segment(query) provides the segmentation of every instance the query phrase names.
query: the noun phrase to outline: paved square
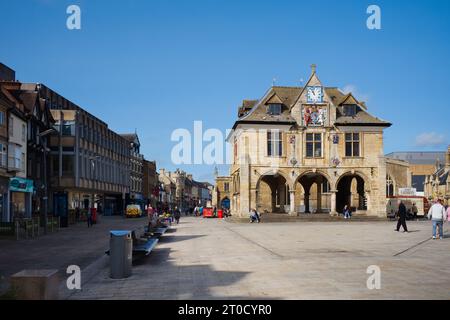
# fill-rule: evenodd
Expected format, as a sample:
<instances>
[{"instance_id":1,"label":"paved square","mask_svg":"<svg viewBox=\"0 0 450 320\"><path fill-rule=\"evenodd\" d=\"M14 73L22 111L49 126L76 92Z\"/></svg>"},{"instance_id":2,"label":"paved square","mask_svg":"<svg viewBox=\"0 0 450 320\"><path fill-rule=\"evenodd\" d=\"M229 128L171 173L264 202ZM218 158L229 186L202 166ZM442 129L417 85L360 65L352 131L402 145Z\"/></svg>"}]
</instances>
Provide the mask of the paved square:
<instances>
[{"instance_id":1,"label":"paved square","mask_svg":"<svg viewBox=\"0 0 450 320\"><path fill-rule=\"evenodd\" d=\"M113 280L108 277L109 269L105 268L83 286L82 290L70 296L71 299L450 299L450 239L431 241L431 223L427 221L409 223L410 234L394 232L394 222L318 222L239 224L216 219L188 218L183 217L180 225L173 227L172 231L163 236L155 250L148 256L134 264L132 277L122 280ZM381 290L368 290L366 283L369 275L365 272L370 264L381 267Z\"/></svg>"}]
</instances>

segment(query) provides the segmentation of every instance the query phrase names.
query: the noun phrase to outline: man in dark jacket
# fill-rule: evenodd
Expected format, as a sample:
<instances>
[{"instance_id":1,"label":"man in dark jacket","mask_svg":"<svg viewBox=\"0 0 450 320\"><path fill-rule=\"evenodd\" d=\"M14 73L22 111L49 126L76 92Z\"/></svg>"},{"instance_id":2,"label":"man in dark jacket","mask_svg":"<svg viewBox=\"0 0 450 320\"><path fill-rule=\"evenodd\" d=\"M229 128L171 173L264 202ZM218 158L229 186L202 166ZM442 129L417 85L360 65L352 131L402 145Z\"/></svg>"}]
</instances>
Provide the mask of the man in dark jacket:
<instances>
[{"instance_id":1,"label":"man in dark jacket","mask_svg":"<svg viewBox=\"0 0 450 320\"><path fill-rule=\"evenodd\" d=\"M174 214L174 219L175 217L176 224L178 224L181 216L181 211L177 208L179 207L175 207Z\"/></svg>"},{"instance_id":2,"label":"man in dark jacket","mask_svg":"<svg viewBox=\"0 0 450 320\"><path fill-rule=\"evenodd\" d=\"M400 226L402 226L404 231L405 232L407 233L408 231L406 223L406 218L407 212L406 207L403 203L403 201L401 201L399 205L398 212L399 219L397 225L396 231L398 232L400 230Z\"/></svg>"}]
</instances>

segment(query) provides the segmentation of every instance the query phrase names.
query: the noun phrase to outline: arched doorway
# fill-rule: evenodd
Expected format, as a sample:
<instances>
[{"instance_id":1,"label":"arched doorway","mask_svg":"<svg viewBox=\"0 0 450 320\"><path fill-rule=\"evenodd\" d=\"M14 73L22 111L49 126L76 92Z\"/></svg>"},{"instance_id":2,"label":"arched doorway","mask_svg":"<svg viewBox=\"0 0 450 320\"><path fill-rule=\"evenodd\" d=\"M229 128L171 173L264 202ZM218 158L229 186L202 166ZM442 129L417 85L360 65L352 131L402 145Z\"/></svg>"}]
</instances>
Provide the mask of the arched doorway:
<instances>
[{"instance_id":1,"label":"arched doorway","mask_svg":"<svg viewBox=\"0 0 450 320\"><path fill-rule=\"evenodd\" d=\"M227 197L226 197L222 199L220 203L220 207L223 209L230 209L230 199Z\"/></svg>"},{"instance_id":2,"label":"arched doorway","mask_svg":"<svg viewBox=\"0 0 450 320\"><path fill-rule=\"evenodd\" d=\"M356 174L346 174L340 178L337 184L336 207L337 212L342 213L344 206L346 205L350 206L354 210L367 210L367 203L365 195L365 181L360 175Z\"/></svg>"},{"instance_id":3,"label":"arched doorway","mask_svg":"<svg viewBox=\"0 0 450 320\"><path fill-rule=\"evenodd\" d=\"M324 174L316 172L309 172L300 176L297 180L295 185L298 202L298 212L307 213L329 213L331 209L331 187L328 179Z\"/></svg>"},{"instance_id":4,"label":"arched doorway","mask_svg":"<svg viewBox=\"0 0 450 320\"><path fill-rule=\"evenodd\" d=\"M268 175L265 175L260 178L257 185L257 201L256 208L259 212L272 213L286 213L290 210L288 207L290 203L289 194L289 187L286 179L280 174L272 174Z\"/></svg>"}]
</instances>

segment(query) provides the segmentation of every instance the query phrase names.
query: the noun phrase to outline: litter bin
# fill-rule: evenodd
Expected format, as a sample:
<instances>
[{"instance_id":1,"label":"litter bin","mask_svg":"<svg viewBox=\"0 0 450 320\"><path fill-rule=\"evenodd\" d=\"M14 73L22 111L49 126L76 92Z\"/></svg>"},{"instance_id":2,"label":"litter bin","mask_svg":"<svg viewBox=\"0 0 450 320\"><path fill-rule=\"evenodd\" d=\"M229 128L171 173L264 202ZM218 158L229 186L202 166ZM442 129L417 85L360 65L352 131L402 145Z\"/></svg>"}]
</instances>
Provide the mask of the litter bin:
<instances>
[{"instance_id":1,"label":"litter bin","mask_svg":"<svg viewBox=\"0 0 450 320\"><path fill-rule=\"evenodd\" d=\"M110 277L114 279L120 279L125 278L130 276L132 271L132 240L131 231L123 230L115 230L110 232Z\"/></svg>"},{"instance_id":2,"label":"litter bin","mask_svg":"<svg viewBox=\"0 0 450 320\"><path fill-rule=\"evenodd\" d=\"M219 219L223 218L223 210L219 209L221 210L217 210L217 216Z\"/></svg>"}]
</instances>

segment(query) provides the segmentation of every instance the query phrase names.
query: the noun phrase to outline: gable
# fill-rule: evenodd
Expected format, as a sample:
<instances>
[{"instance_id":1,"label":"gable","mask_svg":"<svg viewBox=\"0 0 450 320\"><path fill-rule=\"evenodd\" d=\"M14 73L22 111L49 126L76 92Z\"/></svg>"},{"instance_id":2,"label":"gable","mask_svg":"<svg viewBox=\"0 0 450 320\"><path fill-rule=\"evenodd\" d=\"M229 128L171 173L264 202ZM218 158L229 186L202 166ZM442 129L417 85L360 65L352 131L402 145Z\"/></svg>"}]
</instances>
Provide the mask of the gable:
<instances>
[{"instance_id":1,"label":"gable","mask_svg":"<svg viewBox=\"0 0 450 320\"><path fill-rule=\"evenodd\" d=\"M275 94L277 93L273 94L271 98L269 98L265 104L267 105L268 104L283 104L283 101L279 98L277 94Z\"/></svg>"}]
</instances>

